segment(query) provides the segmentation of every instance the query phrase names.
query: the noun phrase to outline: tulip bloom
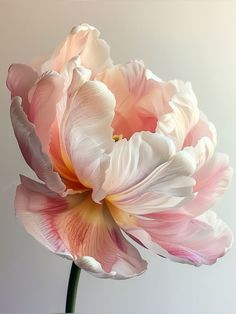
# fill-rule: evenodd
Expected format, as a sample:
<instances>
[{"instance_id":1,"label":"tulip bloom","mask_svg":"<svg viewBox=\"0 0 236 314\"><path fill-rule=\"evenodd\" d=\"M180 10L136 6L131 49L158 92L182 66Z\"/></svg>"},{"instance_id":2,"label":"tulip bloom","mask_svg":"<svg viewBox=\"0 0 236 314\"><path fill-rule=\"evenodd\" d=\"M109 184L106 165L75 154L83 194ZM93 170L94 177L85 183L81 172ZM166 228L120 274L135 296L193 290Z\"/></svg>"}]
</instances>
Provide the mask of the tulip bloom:
<instances>
[{"instance_id":1,"label":"tulip bloom","mask_svg":"<svg viewBox=\"0 0 236 314\"><path fill-rule=\"evenodd\" d=\"M21 183L17 188L15 202L16 213L27 231L52 252L70 258L83 269L99 277L119 279L129 278L140 274L146 270L147 264L141 257L138 251L127 239L124 234L156 254L174 261L196 265L212 264L230 248L232 241L232 233L225 223L209 210L222 195L227 187L233 170L228 166L228 156L215 152L216 134L214 126L198 108L197 100L190 84L179 81L164 82L147 69L142 62L134 61L121 65L114 65L109 55L109 47L99 36L99 32L93 27L84 24L74 29L51 57L34 63L33 67L16 63L10 67L6 83L12 95L11 118L15 134L23 156L41 182L21 176Z\"/></svg>"}]
</instances>

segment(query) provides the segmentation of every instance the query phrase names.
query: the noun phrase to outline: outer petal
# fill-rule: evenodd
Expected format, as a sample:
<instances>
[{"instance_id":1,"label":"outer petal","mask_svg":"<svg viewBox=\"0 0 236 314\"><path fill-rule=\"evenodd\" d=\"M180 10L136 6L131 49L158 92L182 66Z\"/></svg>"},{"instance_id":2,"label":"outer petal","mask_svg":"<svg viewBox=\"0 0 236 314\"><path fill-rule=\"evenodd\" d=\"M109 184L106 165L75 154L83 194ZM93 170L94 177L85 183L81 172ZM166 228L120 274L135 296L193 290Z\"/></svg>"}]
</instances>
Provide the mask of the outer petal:
<instances>
[{"instance_id":1,"label":"outer petal","mask_svg":"<svg viewBox=\"0 0 236 314\"><path fill-rule=\"evenodd\" d=\"M21 64L12 64L8 70L8 74L6 83L8 88L11 92L11 97L19 96L22 98L24 111L28 114L29 106L28 97L28 93L30 89L38 78L38 74L32 68L27 65Z\"/></svg>"},{"instance_id":2,"label":"outer petal","mask_svg":"<svg viewBox=\"0 0 236 314\"><path fill-rule=\"evenodd\" d=\"M130 138L135 132L144 131L148 131L155 132L157 121L160 115L170 110L168 103L173 93L176 92L175 87L171 84L155 79L153 75L150 75L151 72L147 70L142 62L134 61L123 65L118 65L106 70L105 72L99 74L94 78L105 83L115 96L116 100L116 113L112 125L115 134L121 134L126 138Z\"/></svg>"},{"instance_id":3,"label":"outer petal","mask_svg":"<svg viewBox=\"0 0 236 314\"><path fill-rule=\"evenodd\" d=\"M68 110L64 117L63 124L61 128L61 135L68 155L71 161L76 173L82 184L93 189L93 196L94 200L98 200L96 194L102 183L104 181L105 173L109 163L109 158L108 154L111 149L113 144L111 122L113 118L115 101L113 96L103 83L90 81L84 83L73 98L73 102L68 106Z\"/></svg>"},{"instance_id":4,"label":"outer petal","mask_svg":"<svg viewBox=\"0 0 236 314\"><path fill-rule=\"evenodd\" d=\"M54 171L50 160L48 156L42 151L42 147L39 139L36 134L34 125L29 122L21 106L21 101L20 97L14 97L12 101L10 112L11 114L11 119L15 135L17 139L19 146L27 164L31 167L39 178L40 179L45 182L48 187L53 191L59 193L63 193L65 189L65 186L62 182L58 174Z\"/></svg>"},{"instance_id":5,"label":"outer petal","mask_svg":"<svg viewBox=\"0 0 236 314\"><path fill-rule=\"evenodd\" d=\"M169 104L172 108L172 112L164 114L165 115L161 116L158 122L156 130L158 133L163 134L173 139L175 143L178 150L182 148L185 138L191 129L195 126L199 119L199 113L196 96L193 91L190 83L186 83L186 84L181 81L172 81L177 90L177 92L172 98Z\"/></svg>"},{"instance_id":6,"label":"outer petal","mask_svg":"<svg viewBox=\"0 0 236 314\"><path fill-rule=\"evenodd\" d=\"M51 251L60 255L63 255L67 257L71 257L71 255L66 248L61 238L51 217L63 212L67 206L66 200L50 190L44 185L23 176L21 176L21 180L22 184L17 187L15 202L16 215L21 220L27 232L31 234L34 238Z\"/></svg>"},{"instance_id":7,"label":"outer petal","mask_svg":"<svg viewBox=\"0 0 236 314\"><path fill-rule=\"evenodd\" d=\"M164 209L176 207L193 198L193 187L196 181L190 177L195 172L195 160L188 153L183 151L172 157L173 150L171 149L170 142L157 134L145 133L136 134L128 141L123 140L115 143L113 151L111 155L111 162L106 174L106 179L103 188L108 196L106 198L111 204L132 214L145 214L159 211Z\"/></svg>"},{"instance_id":8,"label":"outer petal","mask_svg":"<svg viewBox=\"0 0 236 314\"><path fill-rule=\"evenodd\" d=\"M50 139L50 129L56 117L56 106L59 101L62 97L63 93L64 82L61 76L54 72L50 72L44 74L32 88L30 89L28 97L29 101L29 109L27 113L28 119L35 125L35 129L38 136L42 144L43 151L46 153L48 152Z\"/></svg>"},{"instance_id":9,"label":"outer petal","mask_svg":"<svg viewBox=\"0 0 236 314\"><path fill-rule=\"evenodd\" d=\"M146 262L142 260L137 250L125 240L117 226L114 222L106 208L93 202L88 194L77 195L64 198L59 197L51 192L44 186L31 180L23 178L22 183L17 189L16 202L15 201L17 214L25 226L28 232L49 249L58 254L72 257L79 266L96 276L105 278L124 279L138 275L146 269Z\"/></svg>"},{"instance_id":10,"label":"outer petal","mask_svg":"<svg viewBox=\"0 0 236 314\"><path fill-rule=\"evenodd\" d=\"M41 73L50 70L54 70L58 72L62 71L64 67L72 58L80 56L81 65L92 70L95 73L103 70L107 67L112 65L112 61L109 56L110 52L110 48L105 41L99 38L100 34L97 29L87 24L83 24L77 27L74 27L69 35L65 40L56 50L53 54L51 58L42 64L40 69Z\"/></svg>"},{"instance_id":11,"label":"outer petal","mask_svg":"<svg viewBox=\"0 0 236 314\"><path fill-rule=\"evenodd\" d=\"M194 218L188 215L176 212L163 212L155 215L155 220L151 220L139 217L136 221L136 227L124 229L134 239L155 253L168 258L174 261L191 264L198 266L202 264L211 264L215 263L217 259L225 254L231 246L232 242L232 232L224 222L216 217L214 212L208 211L207 213L196 218Z\"/></svg>"},{"instance_id":12,"label":"outer petal","mask_svg":"<svg viewBox=\"0 0 236 314\"><path fill-rule=\"evenodd\" d=\"M230 183L233 171L231 167L229 167L229 159L227 155L217 153L212 158L198 171L192 176L196 179L196 184L193 191L197 193L196 197L190 202L184 206L184 209L196 216L201 214L214 205L217 200L222 196Z\"/></svg>"}]
</instances>

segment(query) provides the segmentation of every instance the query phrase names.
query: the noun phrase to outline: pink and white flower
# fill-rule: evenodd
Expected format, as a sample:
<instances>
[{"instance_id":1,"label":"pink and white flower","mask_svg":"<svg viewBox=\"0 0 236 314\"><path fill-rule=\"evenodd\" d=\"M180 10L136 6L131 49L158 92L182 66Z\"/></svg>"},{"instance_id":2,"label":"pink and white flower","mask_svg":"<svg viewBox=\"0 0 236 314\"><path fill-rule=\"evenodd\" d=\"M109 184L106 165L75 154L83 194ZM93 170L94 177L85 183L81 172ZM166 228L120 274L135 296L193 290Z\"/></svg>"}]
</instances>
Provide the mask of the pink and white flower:
<instances>
[{"instance_id":1,"label":"pink and white flower","mask_svg":"<svg viewBox=\"0 0 236 314\"><path fill-rule=\"evenodd\" d=\"M15 202L16 213L29 233L52 252L73 259L78 266L99 277L125 279L141 274L148 267L136 248L124 238L124 233L154 253L172 260L195 265L212 264L230 248L232 241L232 233L225 223L209 210L223 194L229 183L232 173L226 154L215 153L216 133L213 125L199 109L196 97L190 84L179 81L164 82L147 69L142 62L134 61L121 65L114 65L110 57L108 45L100 38L98 30L85 24L74 29L51 57L35 63L33 68L22 64L15 64L10 67L6 83L12 95L11 118L15 134L25 160L42 182L35 181L21 175L21 183L17 188Z\"/></svg>"}]
</instances>

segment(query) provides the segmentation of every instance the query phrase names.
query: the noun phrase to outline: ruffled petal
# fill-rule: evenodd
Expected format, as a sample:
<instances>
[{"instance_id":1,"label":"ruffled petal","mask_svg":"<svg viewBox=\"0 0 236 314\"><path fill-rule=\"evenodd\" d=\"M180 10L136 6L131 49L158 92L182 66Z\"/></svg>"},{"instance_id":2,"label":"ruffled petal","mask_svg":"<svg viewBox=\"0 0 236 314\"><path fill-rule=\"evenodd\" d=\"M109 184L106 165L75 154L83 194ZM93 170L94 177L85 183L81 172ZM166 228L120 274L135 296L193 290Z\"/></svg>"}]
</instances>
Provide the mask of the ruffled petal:
<instances>
[{"instance_id":1,"label":"ruffled petal","mask_svg":"<svg viewBox=\"0 0 236 314\"><path fill-rule=\"evenodd\" d=\"M196 192L196 197L190 202L184 206L184 209L196 216L200 215L215 204L218 199L222 197L228 186L231 180L233 172L232 168L229 165L229 159L227 155L223 154L217 153L198 171L192 176L196 179L196 184L194 188L194 192Z\"/></svg>"},{"instance_id":2,"label":"ruffled petal","mask_svg":"<svg viewBox=\"0 0 236 314\"><path fill-rule=\"evenodd\" d=\"M116 100L115 116L112 125L115 134L120 135L128 139L136 132L143 131L149 131L154 132L156 128L158 117L169 110L170 110L169 104L168 104L171 97L176 91L175 87L171 84L163 82L155 78L150 71L147 70L142 62L134 61L123 65L118 65L106 70L106 71L97 75L95 79L102 81L112 92L115 96Z\"/></svg>"},{"instance_id":3,"label":"ruffled petal","mask_svg":"<svg viewBox=\"0 0 236 314\"><path fill-rule=\"evenodd\" d=\"M156 131L161 134L165 135L171 138L175 143L177 150L181 150L186 137L190 130L195 126L199 119L199 111L196 97L193 91L190 83L186 83L186 84L181 81L170 81L175 86L177 91L171 99L169 104L172 109L172 111L161 116L158 121Z\"/></svg>"},{"instance_id":4,"label":"ruffled petal","mask_svg":"<svg viewBox=\"0 0 236 314\"><path fill-rule=\"evenodd\" d=\"M93 199L97 200L96 194L104 180L105 176L105 171L109 164L109 158L108 153L111 151L113 142L112 137L112 131L111 124L114 114L115 98L102 82L88 81L83 84L74 96L73 100L64 116L61 128L61 137L65 148L69 158L81 183L86 186L93 189Z\"/></svg>"},{"instance_id":5,"label":"ruffled petal","mask_svg":"<svg viewBox=\"0 0 236 314\"><path fill-rule=\"evenodd\" d=\"M25 114L21 105L22 101L20 97L14 97L12 101L10 112L11 116L11 119L14 131L16 137L23 156L28 165L31 167L38 177L40 179L45 182L49 189L58 193L64 193L65 187L57 173L53 171L53 167L49 158L42 150L42 146L40 141L36 133L34 125L28 120Z\"/></svg>"},{"instance_id":6,"label":"ruffled petal","mask_svg":"<svg viewBox=\"0 0 236 314\"><path fill-rule=\"evenodd\" d=\"M80 64L85 67L91 69L94 74L100 71L104 70L108 67L112 65L112 61L110 57L110 49L106 42L99 38L100 32L95 28L87 24L83 24L73 28L68 36L60 46L58 47L49 60L38 66L38 70L42 73L49 70L54 70L58 72L61 72L66 64L74 57L80 57Z\"/></svg>"},{"instance_id":7,"label":"ruffled petal","mask_svg":"<svg viewBox=\"0 0 236 314\"><path fill-rule=\"evenodd\" d=\"M28 93L30 89L38 78L38 74L32 68L27 65L21 64L12 64L9 69L6 84L11 93L11 97L19 96L22 98L23 108L26 114L28 115L29 106L28 97Z\"/></svg>"},{"instance_id":8,"label":"ruffled petal","mask_svg":"<svg viewBox=\"0 0 236 314\"><path fill-rule=\"evenodd\" d=\"M116 194L123 192L139 183L152 173L152 171L169 160L174 156L175 150L173 143L167 138L158 134L147 132L140 132L134 134L129 140L125 139L122 139L114 143L112 151L110 155L110 164L108 169L106 172L106 178L102 188L106 193L108 195Z\"/></svg>"},{"instance_id":9,"label":"ruffled petal","mask_svg":"<svg viewBox=\"0 0 236 314\"><path fill-rule=\"evenodd\" d=\"M73 258L76 264L85 270L96 276L104 278L124 279L139 275L146 270L147 264L141 257L137 250L125 239L106 208L93 202L90 194L85 194L70 196L63 198L52 192L43 185L29 179L22 177L22 183L17 190L15 205L18 216L29 233L50 250L60 255Z\"/></svg>"},{"instance_id":10,"label":"ruffled petal","mask_svg":"<svg viewBox=\"0 0 236 314\"><path fill-rule=\"evenodd\" d=\"M216 145L217 141L217 136L216 129L213 123L209 121L205 114L204 114L200 110L200 115L199 120L196 124L190 131L186 137L184 142L183 147L189 146L193 146L197 145L198 141L202 138L206 137L210 139L213 144Z\"/></svg>"},{"instance_id":11,"label":"ruffled petal","mask_svg":"<svg viewBox=\"0 0 236 314\"><path fill-rule=\"evenodd\" d=\"M132 214L145 214L155 212L169 208L178 207L193 198L193 187L196 181L191 177L195 170L196 164L191 155L184 151L178 153L172 158L173 147L167 139L157 134L143 132L135 134L129 141L121 140L114 144L114 149L111 155L111 159L110 166L106 173L106 180L102 187L108 196L106 198L111 204Z\"/></svg>"},{"instance_id":12,"label":"ruffled petal","mask_svg":"<svg viewBox=\"0 0 236 314\"><path fill-rule=\"evenodd\" d=\"M136 241L157 254L177 262L192 264L199 267L202 264L212 264L216 262L217 258L221 257L228 251L232 244L232 232L222 220L217 218L215 213L210 211L196 218L176 211L177 212L164 212L156 214L154 220L138 217L136 219L136 227L125 227L124 230Z\"/></svg>"},{"instance_id":13,"label":"ruffled petal","mask_svg":"<svg viewBox=\"0 0 236 314\"><path fill-rule=\"evenodd\" d=\"M183 146L183 148L192 154L196 158L197 164L197 170L201 168L206 163L211 159L214 153L217 140L216 130L214 126L207 118L201 111L199 120L196 125L192 128L186 137Z\"/></svg>"}]
</instances>

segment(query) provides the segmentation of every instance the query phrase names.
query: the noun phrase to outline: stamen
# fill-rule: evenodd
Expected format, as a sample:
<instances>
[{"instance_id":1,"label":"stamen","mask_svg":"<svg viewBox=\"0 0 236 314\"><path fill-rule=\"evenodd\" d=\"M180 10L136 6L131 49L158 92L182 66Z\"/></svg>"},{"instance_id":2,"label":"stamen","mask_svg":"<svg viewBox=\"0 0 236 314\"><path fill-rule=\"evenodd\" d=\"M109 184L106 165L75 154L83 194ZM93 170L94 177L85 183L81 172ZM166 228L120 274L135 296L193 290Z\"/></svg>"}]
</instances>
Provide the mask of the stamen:
<instances>
[{"instance_id":1,"label":"stamen","mask_svg":"<svg viewBox=\"0 0 236 314\"><path fill-rule=\"evenodd\" d=\"M119 135L113 135L113 137L112 137L115 142L116 142L122 139L123 137L123 135L121 134Z\"/></svg>"}]
</instances>

